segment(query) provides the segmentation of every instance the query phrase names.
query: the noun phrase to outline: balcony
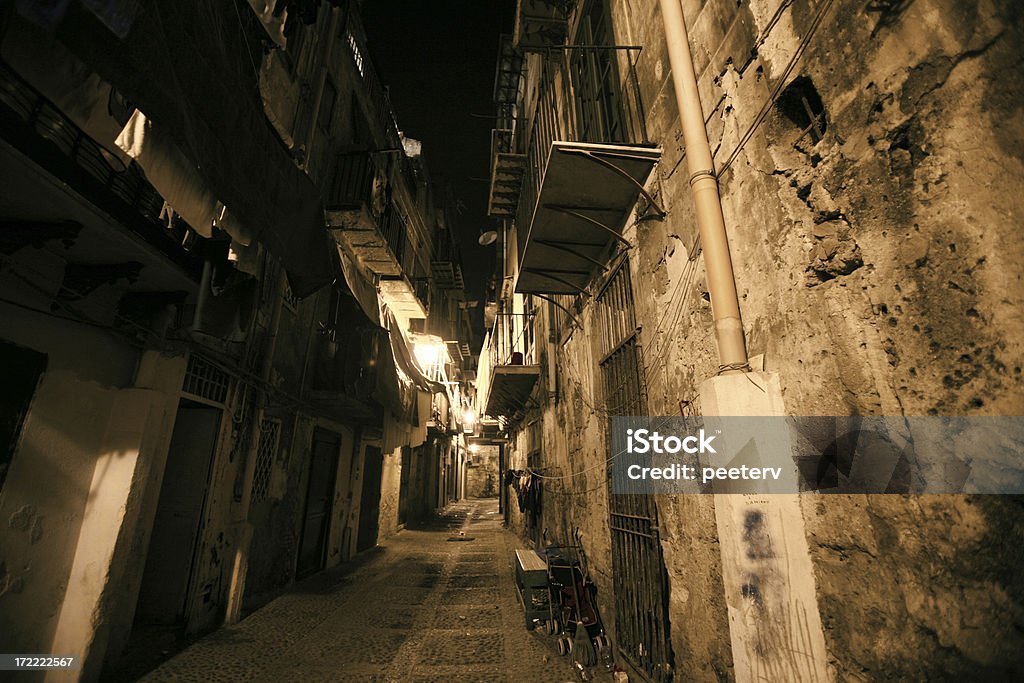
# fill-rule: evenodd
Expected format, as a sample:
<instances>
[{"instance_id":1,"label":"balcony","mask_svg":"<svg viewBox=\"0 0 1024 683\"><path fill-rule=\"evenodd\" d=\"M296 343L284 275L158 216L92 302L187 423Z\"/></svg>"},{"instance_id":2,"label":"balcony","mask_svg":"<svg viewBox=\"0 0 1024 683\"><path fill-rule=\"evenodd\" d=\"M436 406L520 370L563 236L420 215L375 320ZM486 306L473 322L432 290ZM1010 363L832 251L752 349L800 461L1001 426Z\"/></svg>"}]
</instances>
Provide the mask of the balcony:
<instances>
[{"instance_id":1,"label":"balcony","mask_svg":"<svg viewBox=\"0 0 1024 683\"><path fill-rule=\"evenodd\" d=\"M339 155L336 159L325 203L328 224L336 239L345 246L372 272L383 277L399 278L411 256L407 247L407 224L390 195L382 174L367 151Z\"/></svg>"},{"instance_id":2,"label":"balcony","mask_svg":"<svg viewBox=\"0 0 1024 683\"><path fill-rule=\"evenodd\" d=\"M463 290L465 285L460 254L449 229L438 226L434 232L434 238L433 259L431 263L431 269L433 281L438 288L444 290Z\"/></svg>"},{"instance_id":3,"label":"balcony","mask_svg":"<svg viewBox=\"0 0 1024 683\"><path fill-rule=\"evenodd\" d=\"M492 129L490 191L488 201L488 215L511 218L515 216L521 191L527 158L526 155L514 153L512 149L513 130L509 129Z\"/></svg>"},{"instance_id":4,"label":"balcony","mask_svg":"<svg viewBox=\"0 0 1024 683\"><path fill-rule=\"evenodd\" d=\"M570 0L517 0L513 41L516 47L525 51L540 51L563 45L567 35L567 16L574 2Z\"/></svg>"},{"instance_id":5,"label":"balcony","mask_svg":"<svg viewBox=\"0 0 1024 683\"><path fill-rule=\"evenodd\" d=\"M524 407L537 382L540 370L535 355L533 329L534 315L528 314L498 314L484 346L484 351L487 356L486 362L481 363L477 384L482 414L493 418L513 416Z\"/></svg>"},{"instance_id":6,"label":"balcony","mask_svg":"<svg viewBox=\"0 0 1024 683\"><path fill-rule=\"evenodd\" d=\"M355 418L372 418L379 414L378 397L385 395L381 387L389 381L386 359L391 355L387 332L369 322L353 300L334 288L329 304L320 313L322 322L312 344L309 371L308 397L315 405L336 415Z\"/></svg>"},{"instance_id":7,"label":"balcony","mask_svg":"<svg viewBox=\"0 0 1024 683\"><path fill-rule=\"evenodd\" d=\"M649 141L636 73L639 46L568 46L546 64L525 140L520 140L526 159L517 212L519 273L515 286L516 293L581 294L597 272L604 270L615 242L629 243L620 234L639 197L645 196L656 215L665 215L644 187L662 152ZM619 81L620 68L625 70L625 78Z\"/></svg>"},{"instance_id":8,"label":"balcony","mask_svg":"<svg viewBox=\"0 0 1024 683\"><path fill-rule=\"evenodd\" d=\"M404 327L409 319L422 319L427 317L429 310L429 281L425 279L410 280L404 276L393 278L382 278L378 284L382 299L400 321L404 321Z\"/></svg>"},{"instance_id":9,"label":"balcony","mask_svg":"<svg viewBox=\"0 0 1024 683\"><path fill-rule=\"evenodd\" d=\"M151 289L167 286L182 289L181 275L196 282L203 266L201 259L181 246L187 232L183 221L170 224L161 217L164 201L136 164L126 164L84 132L69 117L5 62L0 61L0 135L3 151L0 173L5 179L5 191L0 206L8 226L21 222L27 232L31 225L59 224L68 221L85 226L76 239L69 235L64 238L66 246L75 245L67 256L91 263L106 263L136 261L151 263L151 248L174 265L163 282L148 281L151 276L147 272L139 286ZM97 214L96 207L128 231L132 238L125 240L113 223ZM41 183L32 181L41 173L52 177Z\"/></svg>"}]
</instances>

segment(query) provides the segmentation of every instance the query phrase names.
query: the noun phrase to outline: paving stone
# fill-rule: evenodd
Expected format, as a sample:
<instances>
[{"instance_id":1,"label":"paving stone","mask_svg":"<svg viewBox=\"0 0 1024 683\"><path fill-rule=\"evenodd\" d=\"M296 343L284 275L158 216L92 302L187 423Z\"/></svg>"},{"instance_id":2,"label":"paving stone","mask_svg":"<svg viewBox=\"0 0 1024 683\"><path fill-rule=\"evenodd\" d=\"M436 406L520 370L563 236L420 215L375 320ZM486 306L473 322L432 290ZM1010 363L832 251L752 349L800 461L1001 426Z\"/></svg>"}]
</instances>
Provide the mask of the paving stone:
<instances>
[{"instance_id":1,"label":"paving stone","mask_svg":"<svg viewBox=\"0 0 1024 683\"><path fill-rule=\"evenodd\" d=\"M551 681L558 683L577 679L567 660L556 655L551 640L525 630L513 582L511 565L512 551L522 543L499 525L494 501L470 501L451 507L444 519L405 530L382 544L377 554L353 570L332 569L297 585L235 626L226 627L202 639L161 665L142 681L256 681L260 683L340 681L359 683L475 683ZM456 543L445 540L462 530L475 541ZM608 674L598 671L594 681L610 681Z\"/></svg>"}]
</instances>

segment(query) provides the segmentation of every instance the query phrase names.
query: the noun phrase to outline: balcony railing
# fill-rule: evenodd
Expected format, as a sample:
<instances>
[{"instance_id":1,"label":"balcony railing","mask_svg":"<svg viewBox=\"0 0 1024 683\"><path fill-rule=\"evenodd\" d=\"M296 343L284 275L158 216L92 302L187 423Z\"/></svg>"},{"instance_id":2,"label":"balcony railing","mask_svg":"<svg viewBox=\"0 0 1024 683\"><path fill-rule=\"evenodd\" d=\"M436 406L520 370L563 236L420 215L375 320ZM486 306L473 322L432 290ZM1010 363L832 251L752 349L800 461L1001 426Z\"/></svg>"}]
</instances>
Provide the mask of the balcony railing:
<instances>
[{"instance_id":1,"label":"balcony railing","mask_svg":"<svg viewBox=\"0 0 1024 683\"><path fill-rule=\"evenodd\" d=\"M402 270L411 274L411 259L406 249L407 239L406 235L407 227L405 220L393 202L389 202L380 219L379 228L381 234Z\"/></svg>"},{"instance_id":2,"label":"balcony railing","mask_svg":"<svg viewBox=\"0 0 1024 683\"><path fill-rule=\"evenodd\" d=\"M376 170L368 152L354 152L339 155L336 160L333 176L326 204L329 209L346 209L357 208L363 205L370 206L373 200L373 189Z\"/></svg>"},{"instance_id":3,"label":"balcony railing","mask_svg":"<svg viewBox=\"0 0 1024 683\"><path fill-rule=\"evenodd\" d=\"M538 88L527 137L518 141L526 155L526 169L518 205L518 219L521 226L529 226L543 180L551 145L553 141L632 145L649 145L645 115L637 77L636 66L642 47L633 46L582 46L576 45L549 52ZM620 65L626 69L624 78L619 79ZM520 230L521 238L525 238L525 230Z\"/></svg>"},{"instance_id":4,"label":"balcony railing","mask_svg":"<svg viewBox=\"0 0 1024 683\"><path fill-rule=\"evenodd\" d=\"M519 366L536 364L534 352L534 313L514 314L503 313L497 315L490 336L489 360L492 367L501 366Z\"/></svg>"},{"instance_id":5,"label":"balcony railing","mask_svg":"<svg viewBox=\"0 0 1024 683\"><path fill-rule=\"evenodd\" d=\"M58 108L4 62L0 62L0 131L10 143L112 216L116 218L190 273L197 274L202 265L199 258L181 248L184 226L171 228L160 218L165 201L134 163L126 165L77 126Z\"/></svg>"},{"instance_id":6,"label":"balcony railing","mask_svg":"<svg viewBox=\"0 0 1024 683\"><path fill-rule=\"evenodd\" d=\"M358 9L354 3L349 3L349 9L346 15L345 36L356 72L362 79L371 115L371 125L375 125L375 131L380 137L381 148L398 149L402 147L399 131L388 92L381 81L369 53L366 35Z\"/></svg>"},{"instance_id":7,"label":"balcony railing","mask_svg":"<svg viewBox=\"0 0 1024 683\"><path fill-rule=\"evenodd\" d=\"M486 358L482 360L477 379L478 413L494 417L510 417L518 413L526 403L539 377L539 365L535 354L534 333L534 315L530 313L518 314L498 314L485 343L484 351Z\"/></svg>"}]
</instances>

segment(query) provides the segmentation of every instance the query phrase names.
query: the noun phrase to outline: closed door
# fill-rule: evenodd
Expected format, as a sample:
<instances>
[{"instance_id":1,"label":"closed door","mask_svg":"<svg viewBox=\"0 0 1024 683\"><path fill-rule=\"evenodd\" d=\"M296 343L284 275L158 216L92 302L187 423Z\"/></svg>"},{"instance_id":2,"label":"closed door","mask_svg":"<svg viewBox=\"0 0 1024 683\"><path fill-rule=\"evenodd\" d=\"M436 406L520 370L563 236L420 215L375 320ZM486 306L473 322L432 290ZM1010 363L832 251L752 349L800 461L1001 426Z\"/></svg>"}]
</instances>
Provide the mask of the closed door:
<instances>
[{"instance_id":1,"label":"closed door","mask_svg":"<svg viewBox=\"0 0 1024 683\"><path fill-rule=\"evenodd\" d=\"M340 445L340 436L326 430L317 429L314 434L311 450L311 458L304 520L297 567L297 577L302 578L323 568L333 501Z\"/></svg>"},{"instance_id":2,"label":"closed door","mask_svg":"<svg viewBox=\"0 0 1024 683\"><path fill-rule=\"evenodd\" d=\"M357 539L357 552L374 547L377 542L379 527L379 508L381 492L381 481L383 460L381 448L368 445L365 450L363 479L360 503L359 531Z\"/></svg>"},{"instance_id":3,"label":"closed door","mask_svg":"<svg viewBox=\"0 0 1024 683\"><path fill-rule=\"evenodd\" d=\"M220 425L222 410L183 399L179 405L163 478L137 606L137 624L176 624L183 619L185 602L208 484L210 469Z\"/></svg>"}]
</instances>

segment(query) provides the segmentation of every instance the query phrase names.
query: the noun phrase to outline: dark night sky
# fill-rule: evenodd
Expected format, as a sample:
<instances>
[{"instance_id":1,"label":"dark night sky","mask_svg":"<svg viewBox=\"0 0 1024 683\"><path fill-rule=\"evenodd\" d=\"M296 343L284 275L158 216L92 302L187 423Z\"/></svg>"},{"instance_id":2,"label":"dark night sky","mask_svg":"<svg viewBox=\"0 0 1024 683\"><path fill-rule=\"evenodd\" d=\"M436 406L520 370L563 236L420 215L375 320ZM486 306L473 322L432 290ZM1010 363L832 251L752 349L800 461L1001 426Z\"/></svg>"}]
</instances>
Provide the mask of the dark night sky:
<instances>
[{"instance_id":1,"label":"dark night sky","mask_svg":"<svg viewBox=\"0 0 1024 683\"><path fill-rule=\"evenodd\" d=\"M493 269L495 246L483 247L476 244L480 231L490 227L486 212L488 185L489 169L490 131L494 124L492 94L499 35L511 31L514 0L368 0L362 7L372 58L390 92L399 126L408 137L422 140L424 155L434 180L446 180L465 209L457 219L469 298L481 298Z\"/></svg>"}]
</instances>

